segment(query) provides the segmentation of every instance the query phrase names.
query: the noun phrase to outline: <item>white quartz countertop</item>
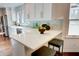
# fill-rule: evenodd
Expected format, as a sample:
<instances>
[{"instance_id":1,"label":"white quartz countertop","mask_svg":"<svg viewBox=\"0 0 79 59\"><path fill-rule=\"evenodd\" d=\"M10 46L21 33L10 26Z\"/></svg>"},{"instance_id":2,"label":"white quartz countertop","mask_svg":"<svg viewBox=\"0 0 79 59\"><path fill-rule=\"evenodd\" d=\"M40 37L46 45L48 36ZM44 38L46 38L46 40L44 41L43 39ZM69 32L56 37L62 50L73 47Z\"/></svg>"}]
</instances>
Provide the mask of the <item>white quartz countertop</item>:
<instances>
[{"instance_id":1,"label":"white quartz countertop","mask_svg":"<svg viewBox=\"0 0 79 59\"><path fill-rule=\"evenodd\" d=\"M20 42L26 46L32 49L36 49L41 47L42 46L46 43L50 41L51 40L53 39L51 38L54 38L62 32L57 30L51 30L47 31L46 30L44 34L40 34L40 32L36 29L30 29L32 30L28 29L26 30L24 29L22 34L17 35L19 34L12 34L12 37L10 37Z\"/></svg>"},{"instance_id":2,"label":"white quartz countertop","mask_svg":"<svg viewBox=\"0 0 79 59\"><path fill-rule=\"evenodd\" d=\"M20 26L13 25L8 27L15 28L22 28L24 27Z\"/></svg>"}]
</instances>

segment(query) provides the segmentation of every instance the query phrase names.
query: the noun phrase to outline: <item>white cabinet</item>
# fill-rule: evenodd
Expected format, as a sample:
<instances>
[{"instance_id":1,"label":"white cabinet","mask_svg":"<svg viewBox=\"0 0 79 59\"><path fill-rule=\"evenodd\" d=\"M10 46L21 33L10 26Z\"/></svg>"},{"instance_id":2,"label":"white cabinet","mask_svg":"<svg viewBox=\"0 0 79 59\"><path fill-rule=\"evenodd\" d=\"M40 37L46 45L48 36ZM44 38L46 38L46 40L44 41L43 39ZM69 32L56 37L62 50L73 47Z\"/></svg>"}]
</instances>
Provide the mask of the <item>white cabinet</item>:
<instances>
[{"instance_id":1,"label":"white cabinet","mask_svg":"<svg viewBox=\"0 0 79 59\"><path fill-rule=\"evenodd\" d=\"M9 31L9 36L10 38L14 36L12 35L15 34L16 36L17 32L16 34L16 28L12 28L11 26L8 27Z\"/></svg>"},{"instance_id":2,"label":"white cabinet","mask_svg":"<svg viewBox=\"0 0 79 59\"><path fill-rule=\"evenodd\" d=\"M28 19L29 17L29 8L28 4L24 4L24 15L25 19Z\"/></svg>"},{"instance_id":3,"label":"white cabinet","mask_svg":"<svg viewBox=\"0 0 79 59\"><path fill-rule=\"evenodd\" d=\"M22 9L21 13L22 11L21 15L22 13L22 18L21 23L24 23L24 18L25 20L24 16L25 18L24 11L25 13L24 9L24 5L23 4Z\"/></svg>"},{"instance_id":4,"label":"white cabinet","mask_svg":"<svg viewBox=\"0 0 79 59\"><path fill-rule=\"evenodd\" d=\"M24 16L25 18L24 14L25 10L24 12L24 5L22 5L20 6L15 8L15 11L14 9L16 16L16 21L19 25L23 23L24 23L24 18L25 20Z\"/></svg>"},{"instance_id":5,"label":"white cabinet","mask_svg":"<svg viewBox=\"0 0 79 59\"><path fill-rule=\"evenodd\" d=\"M38 4L37 2L35 5L35 19L42 19L43 17L43 3Z\"/></svg>"},{"instance_id":6,"label":"white cabinet","mask_svg":"<svg viewBox=\"0 0 79 59\"><path fill-rule=\"evenodd\" d=\"M45 3L43 7L43 18L48 20L49 19L53 18L52 17L52 4L50 3Z\"/></svg>"},{"instance_id":7,"label":"white cabinet","mask_svg":"<svg viewBox=\"0 0 79 59\"><path fill-rule=\"evenodd\" d=\"M34 3L30 3L29 6L29 19L34 19L35 17L35 7Z\"/></svg>"},{"instance_id":8,"label":"white cabinet","mask_svg":"<svg viewBox=\"0 0 79 59\"><path fill-rule=\"evenodd\" d=\"M13 25L12 21L11 18L12 20L11 8L6 8L6 12L7 16L8 26L11 25Z\"/></svg>"},{"instance_id":9,"label":"white cabinet","mask_svg":"<svg viewBox=\"0 0 79 59\"><path fill-rule=\"evenodd\" d=\"M52 15L52 4L50 3L27 3L29 4L25 4L25 15L26 19L32 20L36 20L41 19L39 20L44 19L51 19Z\"/></svg>"},{"instance_id":10,"label":"white cabinet","mask_svg":"<svg viewBox=\"0 0 79 59\"><path fill-rule=\"evenodd\" d=\"M25 19L34 19L35 17L35 11L34 13L35 9L34 7L35 7L34 3L28 3L26 4L25 5Z\"/></svg>"},{"instance_id":11,"label":"white cabinet","mask_svg":"<svg viewBox=\"0 0 79 59\"><path fill-rule=\"evenodd\" d=\"M13 48L12 52L12 56L25 56L25 49L24 45L21 44L21 43L14 39L11 39L12 47Z\"/></svg>"},{"instance_id":12,"label":"white cabinet","mask_svg":"<svg viewBox=\"0 0 79 59\"><path fill-rule=\"evenodd\" d=\"M52 18L52 4L50 3L26 3L28 4L23 4L23 5L15 8L15 12L17 21L17 23L21 25L22 24L28 20L44 20L42 19L46 20L44 19L48 20Z\"/></svg>"},{"instance_id":13,"label":"white cabinet","mask_svg":"<svg viewBox=\"0 0 79 59\"><path fill-rule=\"evenodd\" d=\"M45 20L51 19L52 15L52 4L50 3L42 3L38 4L34 4L36 5L36 14L35 12L36 17L34 18L39 19L47 19Z\"/></svg>"}]
</instances>

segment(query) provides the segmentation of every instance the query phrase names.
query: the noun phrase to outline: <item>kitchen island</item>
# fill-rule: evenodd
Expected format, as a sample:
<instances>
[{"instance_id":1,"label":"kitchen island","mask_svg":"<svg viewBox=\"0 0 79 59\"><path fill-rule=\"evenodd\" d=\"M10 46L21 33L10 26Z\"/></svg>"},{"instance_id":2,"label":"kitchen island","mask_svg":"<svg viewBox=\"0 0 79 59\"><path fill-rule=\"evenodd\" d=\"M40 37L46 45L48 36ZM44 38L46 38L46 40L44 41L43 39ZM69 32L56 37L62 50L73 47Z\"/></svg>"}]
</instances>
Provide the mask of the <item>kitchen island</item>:
<instances>
[{"instance_id":1,"label":"kitchen island","mask_svg":"<svg viewBox=\"0 0 79 59\"><path fill-rule=\"evenodd\" d=\"M21 55L23 53L23 55L31 55L31 53L43 46L51 40L63 32L57 30L49 30L49 31L45 31L44 34L40 34L40 32L38 31L38 29L28 29L26 28L26 29L24 29L22 28L22 33L21 34L11 34L10 38L11 38L11 41L13 44L12 45L16 46L17 45L18 45L15 49L18 48L17 51L19 51L19 55L21 51ZM16 43L13 43L15 41ZM18 46L21 46L21 47L18 47ZM15 44L18 43L18 44ZM21 49L19 50L19 49Z\"/></svg>"}]
</instances>

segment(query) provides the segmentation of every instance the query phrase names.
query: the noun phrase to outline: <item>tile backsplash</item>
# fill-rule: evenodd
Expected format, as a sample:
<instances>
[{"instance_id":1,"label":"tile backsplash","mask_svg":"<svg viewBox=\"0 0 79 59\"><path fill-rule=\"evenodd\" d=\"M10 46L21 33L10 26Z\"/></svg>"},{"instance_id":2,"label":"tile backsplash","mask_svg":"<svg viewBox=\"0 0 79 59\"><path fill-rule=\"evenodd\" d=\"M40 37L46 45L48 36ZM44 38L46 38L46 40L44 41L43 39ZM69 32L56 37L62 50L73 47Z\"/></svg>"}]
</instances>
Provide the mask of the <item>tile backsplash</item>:
<instances>
[{"instance_id":1,"label":"tile backsplash","mask_svg":"<svg viewBox=\"0 0 79 59\"><path fill-rule=\"evenodd\" d=\"M25 21L26 22L20 25L27 27L37 28L42 24L47 24L51 26L51 29L57 30L61 30L63 25L63 20L60 19L56 20L31 20L27 21L29 20Z\"/></svg>"}]
</instances>

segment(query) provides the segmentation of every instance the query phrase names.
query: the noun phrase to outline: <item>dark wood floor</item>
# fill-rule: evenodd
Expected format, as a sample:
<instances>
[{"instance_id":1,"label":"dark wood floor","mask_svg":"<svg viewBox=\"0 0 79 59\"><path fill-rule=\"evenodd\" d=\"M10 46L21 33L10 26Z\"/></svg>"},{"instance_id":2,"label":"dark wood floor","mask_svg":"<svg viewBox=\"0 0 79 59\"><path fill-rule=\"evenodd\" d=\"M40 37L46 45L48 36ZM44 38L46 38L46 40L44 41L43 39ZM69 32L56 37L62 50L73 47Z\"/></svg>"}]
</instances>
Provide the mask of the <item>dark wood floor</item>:
<instances>
[{"instance_id":1,"label":"dark wood floor","mask_svg":"<svg viewBox=\"0 0 79 59\"><path fill-rule=\"evenodd\" d=\"M12 50L12 46L10 41L8 37L1 37L0 35L0 56L7 56L11 54Z\"/></svg>"},{"instance_id":2,"label":"dark wood floor","mask_svg":"<svg viewBox=\"0 0 79 59\"><path fill-rule=\"evenodd\" d=\"M10 53L14 50L12 50L12 46L9 38L8 37L4 37L5 40L4 41L2 37L0 37L0 56L3 56L7 55L5 56L12 54ZM58 53L57 52L57 56L79 56L79 52L64 52L63 55Z\"/></svg>"},{"instance_id":3,"label":"dark wood floor","mask_svg":"<svg viewBox=\"0 0 79 59\"><path fill-rule=\"evenodd\" d=\"M56 56L79 56L79 52L63 52L63 54L61 53L56 52Z\"/></svg>"},{"instance_id":4,"label":"dark wood floor","mask_svg":"<svg viewBox=\"0 0 79 59\"><path fill-rule=\"evenodd\" d=\"M64 52L64 56L79 56L79 52Z\"/></svg>"}]
</instances>

